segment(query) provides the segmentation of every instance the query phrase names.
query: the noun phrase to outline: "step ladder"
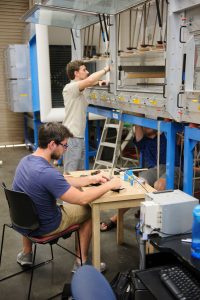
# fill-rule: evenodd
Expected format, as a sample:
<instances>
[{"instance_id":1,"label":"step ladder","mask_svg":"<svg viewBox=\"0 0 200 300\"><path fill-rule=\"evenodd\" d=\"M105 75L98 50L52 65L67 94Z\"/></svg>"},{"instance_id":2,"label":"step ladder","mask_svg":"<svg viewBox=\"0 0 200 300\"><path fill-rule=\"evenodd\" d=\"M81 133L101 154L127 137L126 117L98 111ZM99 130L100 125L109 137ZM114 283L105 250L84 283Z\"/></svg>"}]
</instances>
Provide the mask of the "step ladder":
<instances>
[{"instance_id":1,"label":"step ladder","mask_svg":"<svg viewBox=\"0 0 200 300\"><path fill-rule=\"evenodd\" d=\"M103 167L109 168L113 169L116 165L120 154L121 140L122 133L123 127L123 122L118 120L115 120L119 123L112 123L114 120L109 118L106 118L99 145L93 168L93 169L97 169ZM112 160L110 161L106 161L102 159L102 154L105 147L109 149L109 148L113 151ZM108 134L109 128L112 128L116 130L115 141L111 143L111 142L107 141L109 140Z\"/></svg>"}]
</instances>

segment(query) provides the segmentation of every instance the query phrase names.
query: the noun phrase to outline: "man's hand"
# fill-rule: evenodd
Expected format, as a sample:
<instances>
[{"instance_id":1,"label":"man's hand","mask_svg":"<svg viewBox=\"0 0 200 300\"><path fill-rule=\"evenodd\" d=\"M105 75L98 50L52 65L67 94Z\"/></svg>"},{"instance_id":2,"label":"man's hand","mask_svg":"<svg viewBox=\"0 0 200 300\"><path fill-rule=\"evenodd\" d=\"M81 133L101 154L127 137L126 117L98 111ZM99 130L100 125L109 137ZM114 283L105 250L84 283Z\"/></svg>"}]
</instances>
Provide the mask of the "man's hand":
<instances>
[{"instance_id":1,"label":"man's hand","mask_svg":"<svg viewBox=\"0 0 200 300\"><path fill-rule=\"evenodd\" d=\"M91 182L89 183L93 184L100 183L104 183L110 180L109 179L103 172L98 173L100 174L90 176Z\"/></svg>"},{"instance_id":2,"label":"man's hand","mask_svg":"<svg viewBox=\"0 0 200 300\"><path fill-rule=\"evenodd\" d=\"M108 86L109 82L110 81L105 80L101 80L99 81L98 82L99 86Z\"/></svg>"},{"instance_id":3,"label":"man's hand","mask_svg":"<svg viewBox=\"0 0 200 300\"><path fill-rule=\"evenodd\" d=\"M102 172L97 175L91 176L93 180L91 183L92 184L96 184L98 183L103 184L105 183L109 185L109 189L112 190L116 189L120 189L122 185L122 182L120 178L119 177L115 177L111 179L110 179Z\"/></svg>"},{"instance_id":4,"label":"man's hand","mask_svg":"<svg viewBox=\"0 0 200 300\"><path fill-rule=\"evenodd\" d=\"M109 183L110 187L110 189L120 189L122 185L122 182L120 178L119 177L115 177L111 179Z\"/></svg>"},{"instance_id":5,"label":"man's hand","mask_svg":"<svg viewBox=\"0 0 200 300\"><path fill-rule=\"evenodd\" d=\"M105 68L104 66L104 69L106 73L110 71L110 66L108 64Z\"/></svg>"}]
</instances>

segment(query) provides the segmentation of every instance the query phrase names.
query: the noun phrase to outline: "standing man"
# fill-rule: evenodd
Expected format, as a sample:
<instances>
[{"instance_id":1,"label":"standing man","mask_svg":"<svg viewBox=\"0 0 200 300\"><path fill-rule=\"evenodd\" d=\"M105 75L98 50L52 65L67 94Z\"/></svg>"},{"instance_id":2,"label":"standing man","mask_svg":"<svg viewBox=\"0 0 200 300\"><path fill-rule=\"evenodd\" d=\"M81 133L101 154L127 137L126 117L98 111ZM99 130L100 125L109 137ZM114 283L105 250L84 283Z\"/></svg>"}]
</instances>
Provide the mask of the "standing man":
<instances>
[{"instance_id":1,"label":"standing man","mask_svg":"<svg viewBox=\"0 0 200 300\"><path fill-rule=\"evenodd\" d=\"M76 224L80 224L80 240L83 264L87 264L88 251L90 243L92 230L91 211L89 203L98 198L110 190L119 188L121 184L120 180L116 178L109 180L101 173L94 176L90 176L75 178L67 176L67 179L56 169L50 164L52 159L59 159L68 148L68 139L73 136L66 127L58 123L48 123L41 126L39 131L38 148L34 153L23 158L20 162L16 170L13 183L13 190L23 192L29 195L35 205L39 220L40 226L37 231L31 232L33 236L46 236L60 232L72 225ZM23 266L32 264L32 243L26 236L30 231L18 228L18 230L23 236L23 250L17 255L17 262ZM104 183L99 186L89 188L85 191L81 191L77 188L98 183ZM73 272L81 265L79 259L76 259ZM56 200L58 198L67 203L62 206L58 206ZM101 271L105 270L105 264L101 263Z\"/></svg>"},{"instance_id":2,"label":"standing man","mask_svg":"<svg viewBox=\"0 0 200 300\"><path fill-rule=\"evenodd\" d=\"M63 123L73 134L73 138L69 138L68 145L69 145L68 150L64 155L64 173L71 172L69 171L84 170L85 147L84 136L85 138L86 116L88 103L84 95L84 90L89 87L93 86L99 83L99 86L106 82L104 81L99 82L99 79L108 72L109 72L110 68L109 66L104 67L103 69L94 73L89 76L88 77L89 73L86 68L83 61L76 60L69 63L66 69L68 78L71 80L70 83L65 86L63 90L63 94L65 109L65 117Z\"/></svg>"}]
</instances>

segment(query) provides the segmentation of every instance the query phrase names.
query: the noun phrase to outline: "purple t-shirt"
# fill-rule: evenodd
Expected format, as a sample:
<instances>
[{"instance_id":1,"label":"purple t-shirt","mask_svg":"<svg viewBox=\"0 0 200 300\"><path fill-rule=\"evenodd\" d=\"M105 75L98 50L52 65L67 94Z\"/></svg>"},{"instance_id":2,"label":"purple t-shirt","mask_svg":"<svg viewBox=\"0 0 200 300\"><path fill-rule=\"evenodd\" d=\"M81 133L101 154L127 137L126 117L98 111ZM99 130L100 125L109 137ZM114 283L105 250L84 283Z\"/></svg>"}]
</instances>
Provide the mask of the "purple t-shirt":
<instances>
[{"instance_id":1,"label":"purple t-shirt","mask_svg":"<svg viewBox=\"0 0 200 300\"><path fill-rule=\"evenodd\" d=\"M34 235L43 235L51 232L59 227L61 220L62 216L61 211L59 207L56 203L56 199L62 195L70 188L70 184L65 180L62 174L48 163L44 158L32 155L28 155L21 160L16 170L14 179L13 184L13 190L18 191L24 192L30 196L34 203L39 217L40 223L40 228L34 232ZM23 234L28 234L30 231L18 229Z\"/></svg>"}]
</instances>

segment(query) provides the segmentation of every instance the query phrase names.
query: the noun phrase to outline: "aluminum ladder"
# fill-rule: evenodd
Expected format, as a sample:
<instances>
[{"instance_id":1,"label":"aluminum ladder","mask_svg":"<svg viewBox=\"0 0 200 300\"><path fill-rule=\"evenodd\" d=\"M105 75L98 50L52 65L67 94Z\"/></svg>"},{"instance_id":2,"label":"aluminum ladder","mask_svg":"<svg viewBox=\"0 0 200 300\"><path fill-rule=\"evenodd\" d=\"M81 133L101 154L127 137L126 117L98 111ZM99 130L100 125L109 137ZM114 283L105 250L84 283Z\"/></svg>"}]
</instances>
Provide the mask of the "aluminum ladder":
<instances>
[{"instance_id":1,"label":"aluminum ladder","mask_svg":"<svg viewBox=\"0 0 200 300\"><path fill-rule=\"evenodd\" d=\"M113 169L116 165L120 154L121 140L122 133L123 127L123 122L115 119L116 122L119 122L116 124L117 123L113 123L110 121L114 119L106 118L100 141L95 160L93 167L93 169L97 169L103 167L109 168ZM106 161L102 159L102 155L104 147L112 149L113 153L112 160L110 161ZM116 135L115 142L112 142L112 143L108 141L109 137L108 136L108 132L109 128L112 128L116 130Z\"/></svg>"}]
</instances>

